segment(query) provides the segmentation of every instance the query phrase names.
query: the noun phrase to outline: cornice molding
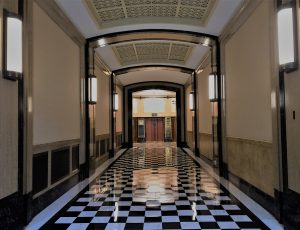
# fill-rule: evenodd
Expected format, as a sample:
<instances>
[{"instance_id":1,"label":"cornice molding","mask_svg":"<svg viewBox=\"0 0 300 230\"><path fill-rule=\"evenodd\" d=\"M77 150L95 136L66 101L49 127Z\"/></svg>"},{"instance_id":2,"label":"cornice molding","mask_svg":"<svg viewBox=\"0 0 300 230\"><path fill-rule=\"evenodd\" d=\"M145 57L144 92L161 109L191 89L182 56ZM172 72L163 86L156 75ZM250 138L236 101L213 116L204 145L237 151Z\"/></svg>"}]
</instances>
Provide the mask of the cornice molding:
<instances>
[{"instance_id":1,"label":"cornice molding","mask_svg":"<svg viewBox=\"0 0 300 230\"><path fill-rule=\"evenodd\" d=\"M78 46L83 46L86 42L86 40L79 30L78 30L70 20L60 8L56 3L54 0L34 0L38 5L41 9L43 9L48 16L69 36Z\"/></svg>"},{"instance_id":2,"label":"cornice molding","mask_svg":"<svg viewBox=\"0 0 300 230\"><path fill-rule=\"evenodd\" d=\"M239 29L247 20L257 7L261 4L263 0L245 0L237 11L236 13L231 19L227 25L223 30L220 36L219 37L219 41L222 43L226 43Z\"/></svg>"},{"instance_id":3,"label":"cornice molding","mask_svg":"<svg viewBox=\"0 0 300 230\"><path fill-rule=\"evenodd\" d=\"M110 76L112 72L106 63L101 59L100 55L96 52L95 53L95 64L106 76Z\"/></svg>"}]
</instances>

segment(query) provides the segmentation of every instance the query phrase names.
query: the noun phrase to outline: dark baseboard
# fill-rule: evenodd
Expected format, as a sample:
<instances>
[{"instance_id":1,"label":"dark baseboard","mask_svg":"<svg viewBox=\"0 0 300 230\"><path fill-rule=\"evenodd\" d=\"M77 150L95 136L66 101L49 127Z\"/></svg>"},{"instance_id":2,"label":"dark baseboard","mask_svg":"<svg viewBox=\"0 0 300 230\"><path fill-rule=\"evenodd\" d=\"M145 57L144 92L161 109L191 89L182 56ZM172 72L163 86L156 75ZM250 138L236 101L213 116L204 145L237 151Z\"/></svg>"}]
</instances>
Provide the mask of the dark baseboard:
<instances>
[{"instance_id":1,"label":"dark baseboard","mask_svg":"<svg viewBox=\"0 0 300 230\"><path fill-rule=\"evenodd\" d=\"M222 164L222 171L223 169L222 175L224 178L228 180L229 178L228 164L224 162Z\"/></svg>"},{"instance_id":2,"label":"dark baseboard","mask_svg":"<svg viewBox=\"0 0 300 230\"><path fill-rule=\"evenodd\" d=\"M109 155L108 151L107 153L106 153L101 156L97 158L90 158L90 164L89 162L90 166L90 175L92 175L98 167L102 165L107 159L108 161Z\"/></svg>"},{"instance_id":3,"label":"dark baseboard","mask_svg":"<svg viewBox=\"0 0 300 230\"><path fill-rule=\"evenodd\" d=\"M25 224L24 211L24 197L20 193L16 192L0 200L0 228L1 230L12 229L22 229Z\"/></svg>"},{"instance_id":4,"label":"dark baseboard","mask_svg":"<svg viewBox=\"0 0 300 230\"><path fill-rule=\"evenodd\" d=\"M229 178L229 181L239 188L242 191L258 203L269 212L273 214L279 221L280 217L279 200L273 197L272 197L259 189L255 187L241 178L229 172L228 174Z\"/></svg>"},{"instance_id":5,"label":"dark baseboard","mask_svg":"<svg viewBox=\"0 0 300 230\"><path fill-rule=\"evenodd\" d=\"M201 159L206 162L206 163L212 167L214 167L213 162L213 161L209 159L209 158L204 155L200 153L200 157L199 155L200 159Z\"/></svg>"},{"instance_id":6,"label":"dark baseboard","mask_svg":"<svg viewBox=\"0 0 300 230\"><path fill-rule=\"evenodd\" d=\"M287 229L292 230L299 230L300 222L300 194L293 191L289 189L287 189L284 193L280 192L280 195L282 199L282 221Z\"/></svg>"},{"instance_id":7,"label":"dark baseboard","mask_svg":"<svg viewBox=\"0 0 300 230\"><path fill-rule=\"evenodd\" d=\"M74 186L76 184L79 182L79 176L80 175L76 174L75 175L53 188L43 194L32 200L28 202L28 213L28 222L37 214L44 209L61 196Z\"/></svg>"},{"instance_id":8,"label":"dark baseboard","mask_svg":"<svg viewBox=\"0 0 300 230\"><path fill-rule=\"evenodd\" d=\"M115 154L115 150L114 149L110 149L109 152L109 158L113 158Z\"/></svg>"},{"instance_id":9,"label":"dark baseboard","mask_svg":"<svg viewBox=\"0 0 300 230\"><path fill-rule=\"evenodd\" d=\"M84 164L80 164L79 167L79 181L81 181L89 177L89 168L87 163L82 163Z\"/></svg>"},{"instance_id":10,"label":"dark baseboard","mask_svg":"<svg viewBox=\"0 0 300 230\"><path fill-rule=\"evenodd\" d=\"M184 148L189 148L187 142L178 142L177 145L177 147Z\"/></svg>"}]
</instances>

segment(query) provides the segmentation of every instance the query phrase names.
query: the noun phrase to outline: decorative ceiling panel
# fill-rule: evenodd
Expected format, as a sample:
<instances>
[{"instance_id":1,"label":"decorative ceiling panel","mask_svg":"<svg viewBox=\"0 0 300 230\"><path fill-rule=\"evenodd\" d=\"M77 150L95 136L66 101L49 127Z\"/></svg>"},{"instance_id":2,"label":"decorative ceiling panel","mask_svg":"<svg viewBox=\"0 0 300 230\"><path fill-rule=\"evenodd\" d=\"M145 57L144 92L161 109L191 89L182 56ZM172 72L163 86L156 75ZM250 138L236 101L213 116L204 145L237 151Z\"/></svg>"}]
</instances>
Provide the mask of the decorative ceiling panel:
<instances>
[{"instance_id":1,"label":"decorative ceiling panel","mask_svg":"<svg viewBox=\"0 0 300 230\"><path fill-rule=\"evenodd\" d=\"M163 63L180 64L184 65L186 62L192 50L193 46L189 44L184 44L172 42L137 42L133 43L113 46L113 49L119 61L122 66L135 64L146 63Z\"/></svg>"},{"instance_id":2,"label":"decorative ceiling panel","mask_svg":"<svg viewBox=\"0 0 300 230\"><path fill-rule=\"evenodd\" d=\"M144 22L145 23L158 22L164 23L173 22L175 18L177 23L189 24L193 25L204 26L206 23L217 0L86 0L88 7L96 20L99 27L105 27L117 25L124 25Z\"/></svg>"}]
</instances>

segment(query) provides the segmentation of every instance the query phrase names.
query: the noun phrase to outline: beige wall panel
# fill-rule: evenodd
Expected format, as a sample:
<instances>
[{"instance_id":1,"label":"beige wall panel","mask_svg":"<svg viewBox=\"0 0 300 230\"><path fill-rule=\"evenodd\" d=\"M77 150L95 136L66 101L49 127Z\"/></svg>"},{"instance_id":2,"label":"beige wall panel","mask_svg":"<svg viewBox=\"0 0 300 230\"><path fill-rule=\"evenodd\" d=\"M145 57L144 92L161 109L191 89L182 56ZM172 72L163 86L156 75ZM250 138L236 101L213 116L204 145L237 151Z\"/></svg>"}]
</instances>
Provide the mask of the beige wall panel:
<instances>
[{"instance_id":1,"label":"beige wall panel","mask_svg":"<svg viewBox=\"0 0 300 230\"><path fill-rule=\"evenodd\" d=\"M227 138L227 151L231 154L228 154L228 168L230 172L239 177L273 197L274 197L274 185L275 181L274 174L274 160L272 150L272 143L254 141L236 138Z\"/></svg>"},{"instance_id":2,"label":"beige wall panel","mask_svg":"<svg viewBox=\"0 0 300 230\"><path fill-rule=\"evenodd\" d=\"M1 70L0 79L0 109L1 107L0 116L0 174L0 199L17 192L18 180L18 112L18 82L15 82L3 79ZM2 0L0 3L0 16L2 21L3 7L12 11L17 9L17 0ZM3 36L2 23L0 23L0 69L2 69L2 38Z\"/></svg>"},{"instance_id":3,"label":"beige wall panel","mask_svg":"<svg viewBox=\"0 0 300 230\"><path fill-rule=\"evenodd\" d=\"M213 160L213 139L212 134L200 133L198 134L198 138L200 142L200 153L206 157L211 160Z\"/></svg>"},{"instance_id":4,"label":"beige wall panel","mask_svg":"<svg viewBox=\"0 0 300 230\"><path fill-rule=\"evenodd\" d=\"M109 132L109 96L110 78L107 76L96 66L95 69L95 75L97 76L98 88L98 93L97 97L98 97L96 106L95 127L95 132L96 136L99 135L108 134Z\"/></svg>"},{"instance_id":5,"label":"beige wall panel","mask_svg":"<svg viewBox=\"0 0 300 230\"><path fill-rule=\"evenodd\" d=\"M54 23L40 7L34 4L33 15L33 99L33 139L34 145L80 138L80 71L80 49L57 24Z\"/></svg>"},{"instance_id":6,"label":"beige wall panel","mask_svg":"<svg viewBox=\"0 0 300 230\"><path fill-rule=\"evenodd\" d=\"M116 113L116 132L119 133L117 132L122 132L123 128L123 90L120 85L119 87L117 84L116 90L118 94L119 102L118 104L119 108L117 112Z\"/></svg>"},{"instance_id":7,"label":"beige wall panel","mask_svg":"<svg viewBox=\"0 0 300 230\"><path fill-rule=\"evenodd\" d=\"M227 136L232 137L237 137L247 139L272 142L271 92L270 61L270 53L269 18L268 1L263 1L246 22L227 43L225 49L226 71L226 118Z\"/></svg>"},{"instance_id":8,"label":"beige wall panel","mask_svg":"<svg viewBox=\"0 0 300 230\"><path fill-rule=\"evenodd\" d=\"M209 75L211 72L211 68L209 63L204 69L197 77L198 81L198 101L199 119L198 123L199 127L199 132L201 133L212 134L212 104L209 100L209 96L208 83Z\"/></svg>"},{"instance_id":9,"label":"beige wall panel","mask_svg":"<svg viewBox=\"0 0 300 230\"><path fill-rule=\"evenodd\" d=\"M274 164L274 153L272 150L272 122L271 99L271 63L274 57L271 57L270 42L270 13L268 1L262 1L252 14L227 43L225 46L226 94L226 131L227 139L226 148L229 171L239 177L271 196L274 196L275 179Z\"/></svg>"}]
</instances>

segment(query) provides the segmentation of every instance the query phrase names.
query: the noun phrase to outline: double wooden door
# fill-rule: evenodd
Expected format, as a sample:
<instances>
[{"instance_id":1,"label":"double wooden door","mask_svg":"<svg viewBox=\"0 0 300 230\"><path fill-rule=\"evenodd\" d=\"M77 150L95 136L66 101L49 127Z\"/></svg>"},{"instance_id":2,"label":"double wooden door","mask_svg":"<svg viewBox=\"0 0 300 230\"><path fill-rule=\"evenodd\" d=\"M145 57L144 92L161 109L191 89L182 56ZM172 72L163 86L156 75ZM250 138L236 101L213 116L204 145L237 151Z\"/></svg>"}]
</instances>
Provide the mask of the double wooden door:
<instances>
[{"instance_id":1,"label":"double wooden door","mask_svg":"<svg viewBox=\"0 0 300 230\"><path fill-rule=\"evenodd\" d=\"M164 141L164 118L157 118L153 117L155 118L147 118L146 121L146 141L149 142L157 141L162 142Z\"/></svg>"}]
</instances>

